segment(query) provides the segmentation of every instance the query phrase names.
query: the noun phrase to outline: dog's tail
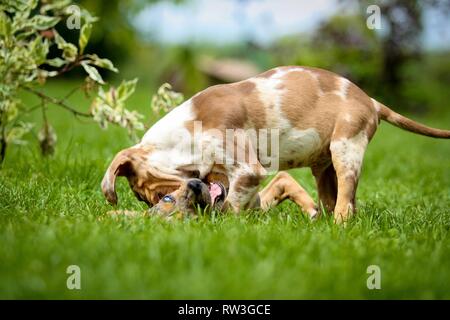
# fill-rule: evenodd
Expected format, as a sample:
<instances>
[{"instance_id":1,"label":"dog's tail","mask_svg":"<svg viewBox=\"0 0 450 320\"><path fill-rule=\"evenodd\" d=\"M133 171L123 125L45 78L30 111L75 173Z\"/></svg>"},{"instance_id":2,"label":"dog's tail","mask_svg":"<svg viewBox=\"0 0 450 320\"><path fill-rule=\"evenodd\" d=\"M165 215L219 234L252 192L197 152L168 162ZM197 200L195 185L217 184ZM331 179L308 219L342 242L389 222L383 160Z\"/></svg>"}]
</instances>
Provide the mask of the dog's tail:
<instances>
[{"instance_id":1,"label":"dog's tail","mask_svg":"<svg viewBox=\"0 0 450 320\"><path fill-rule=\"evenodd\" d=\"M402 129L415 133L431 137L439 138L448 139L450 138L450 130L443 130L430 127L424 125L414 121L395 112L386 106L379 102L375 100L373 100L377 110L380 118Z\"/></svg>"}]
</instances>

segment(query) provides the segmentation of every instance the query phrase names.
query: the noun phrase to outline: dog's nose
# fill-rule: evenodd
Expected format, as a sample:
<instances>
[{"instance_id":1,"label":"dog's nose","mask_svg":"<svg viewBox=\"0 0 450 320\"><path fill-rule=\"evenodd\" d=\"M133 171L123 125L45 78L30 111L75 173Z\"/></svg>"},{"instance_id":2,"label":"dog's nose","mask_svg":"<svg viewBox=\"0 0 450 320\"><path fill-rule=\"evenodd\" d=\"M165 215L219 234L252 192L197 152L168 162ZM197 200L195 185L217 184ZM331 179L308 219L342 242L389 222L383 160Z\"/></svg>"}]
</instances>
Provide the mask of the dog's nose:
<instances>
[{"instance_id":1,"label":"dog's nose","mask_svg":"<svg viewBox=\"0 0 450 320\"><path fill-rule=\"evenodd\" d=\"M191 179L187 184L188 188L189 188L196 194L197 194L201 193L201 189L202 185L200 184L202 184L201 180L197 179Z\"/></svg>"}]
</instances>

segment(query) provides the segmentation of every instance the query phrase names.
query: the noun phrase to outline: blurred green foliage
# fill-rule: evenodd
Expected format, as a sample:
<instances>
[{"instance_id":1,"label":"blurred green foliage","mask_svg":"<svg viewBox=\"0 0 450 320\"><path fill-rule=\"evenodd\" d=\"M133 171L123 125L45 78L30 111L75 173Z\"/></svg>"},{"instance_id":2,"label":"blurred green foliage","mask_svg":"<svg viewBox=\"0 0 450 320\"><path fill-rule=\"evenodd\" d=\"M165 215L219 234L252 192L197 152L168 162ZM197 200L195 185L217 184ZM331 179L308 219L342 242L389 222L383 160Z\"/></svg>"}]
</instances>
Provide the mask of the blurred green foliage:
<instances>
[{"instance_id":1,"label":"blurred green foliage","mask_svg":"<svg viewBox=\"0 0 450 320\"><path fill-rule=\"evenodd\" d=\"M84 9L72 5L71 0L59 1L47 1L26 0L18 2L6 1L0 3L0 76L2 80L0 88L0 166L5 158L7 146L11 144L24 144L23 136L32 130L34 123L23 121L25 115L40 108L44 124L39 133L38 137L43 155L49 155L53 153L57 137L47 115L47 108L49 104L68 110L75 116L81 116L95 120L104 128L109 122L127 128L130 135L136 135L134 130L143 130L143 125L139 120L142 116L135 111L131 111L126 108L126 101L134 91L137 80L125 81L116 89L111 85L107 91L101 86L106 85L97 68L118 72L118 70L109 59L101 58L96 54L85 52L93 26L97 19ZM77 67L84 69L88 76L84 84L80 84L67 93L65 97L60 99L46 95L36 88L44 85L48 79L57 77ZM94 82L100 86L89 112L81 112L66 103L67 98L82 87L88 96L95 86ZM65 30L78 28L76 45L65 40L56 30L56 25L62 25L65 20ZM33 93L41 99L39 104L31 108L24 103L19 95L21 90ZM49 58L50 48L56 49L59 55ZM68 28L71 20L76 22L74 28Z\"/></svg>"},{"instance_id":2,"label":"blurred green foliage","mask_svg":"<svg viewBox=\"0 0 450 320\"><path fill-rule=\"evenodd\" d=\"M437 52L424 50L420 39L423 28L423 18L425 10L431 8L438 9L448 13L450 9L450 0L397 0L371 1L341 0L337 1L354 9L323 20L316 30L303 34L292 34L265 45L254 42L250 32L247 38L233 43L226 42L213 44L199 41L177 45L158 42L151 38L144 38L133 26L133 20L141 10L164 1L160 0L77 0L78 3L100 18L88 44L88 49L114 61L125 78L138 78L150 96L162 83L167 82L187 97L215 83L199 66L204 56L216 59L232 59L254 63L261 71L280 65L305 65L325 68L347 77L360 86L364 91L396 109L415 112L445 111L445 102L450 99L447 88L450 84L448 77L450 51ZM383 22L383 32L368 29L366 25L367 14L366 7L372 4L380 5ZM100 73L108 80L118 80L114 74ZM186 3L193 0L167 0L173 3ZM73 34L64 34L64 30L57 30L70 41ZM239 1L243 9L248 1ZM160 30L152 30L156 34Z\"/></svg>"},{"instance_id":3,"label":"blurred green foliage","mask_svg":"<svg viewBox=\"0 0 450 320\"><path fill-rule=\"evenodd\" d=\"M119 4L117 0L106 6L97 3L98 10L94 8L97 1L89 1L92 11L101 10L101 15L107 30L109 25L108 21L118 18L114 15L121 12L123 21L111 26L111 32L105 32L105 37L118 37L119 41L109 41L108 51L115 54L123 50L127 52L118 62L126 77L139 77L152 91L163 82L168 82L188 97L215 82L199 68L200 61L206 56L216 59L232 59L254 63L261 71L280 65L304 65L320 67L333 71L349 78L369 94L398 110L414 112L437 112L445 110L445 101L450 100L450 94L447 89L450 84L448 77L450 70L449 61L450 51L425 51L420 40L423 24L424 11L428 8L440 9L448 13L450 6L450 1L387 0L383 1L369 1L341 0L340 2L357 8L323 20L316 30L307 34L291 34L266 45L257 44L250 38L234 43L213 44L196 41L195 43L172 45L141 39L131 27L123 28L133 36L126 36L112 31L119 26L141 9L157 1L130 1ZM383 28L382 32L371 30L366 26L367 13L366 9L369 4L377 4L381 8Z\"/></svg>"}]
</instances>

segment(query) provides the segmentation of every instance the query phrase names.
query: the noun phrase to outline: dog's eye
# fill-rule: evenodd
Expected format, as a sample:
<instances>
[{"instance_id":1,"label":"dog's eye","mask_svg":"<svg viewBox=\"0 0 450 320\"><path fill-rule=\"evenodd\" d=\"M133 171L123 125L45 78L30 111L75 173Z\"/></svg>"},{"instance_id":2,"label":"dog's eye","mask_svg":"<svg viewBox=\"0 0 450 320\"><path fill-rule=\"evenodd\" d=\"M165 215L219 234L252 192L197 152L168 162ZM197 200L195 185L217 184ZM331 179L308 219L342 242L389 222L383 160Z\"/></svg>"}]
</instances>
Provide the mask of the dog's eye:
<instances>
[{"instance_id":1,"label":"dog's eye","mask_svg":"<svg viewBox=\"0 0 450 320\"><path fill-rule=\"evenodd\" d=\"M198 170L194 170L193 172L192 170L191 176L194 178L199 178L200 176L200 171Z\"/></svg>"},{"instance_id":2,"label":"dog's eye","mask_svg":"<svg viewBox=\"0 0 450 320\"><path fill-rule=\"evenodd\" d=\"M167 195L163 197L162 200L162 201L166 203L170 202L174 202L175 201L173 197L171 195Z\"/></svg>"}]
</instances>

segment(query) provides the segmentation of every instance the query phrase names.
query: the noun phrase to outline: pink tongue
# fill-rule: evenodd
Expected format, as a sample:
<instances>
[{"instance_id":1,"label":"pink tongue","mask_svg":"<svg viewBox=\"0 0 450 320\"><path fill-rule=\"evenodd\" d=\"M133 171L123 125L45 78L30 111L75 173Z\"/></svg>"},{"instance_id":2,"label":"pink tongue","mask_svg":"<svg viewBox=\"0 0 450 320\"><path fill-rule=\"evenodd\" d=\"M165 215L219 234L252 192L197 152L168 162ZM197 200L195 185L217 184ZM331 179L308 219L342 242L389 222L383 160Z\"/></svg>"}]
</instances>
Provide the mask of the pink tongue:
<instances>
[{"instance_id":1,"label":"pink tongue","mask_svg":"<svg viewBox=\"0 0 450 320\"><path fill-rule=\"evenodd\" d=\"M211 198L211 203L214 204L215 199L219 196L221 195L222 191L221 187L217 184L213 183L210 183L209 188L209 190Z\"/></svg>"}]
</instances>

